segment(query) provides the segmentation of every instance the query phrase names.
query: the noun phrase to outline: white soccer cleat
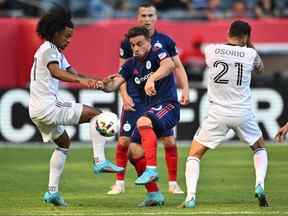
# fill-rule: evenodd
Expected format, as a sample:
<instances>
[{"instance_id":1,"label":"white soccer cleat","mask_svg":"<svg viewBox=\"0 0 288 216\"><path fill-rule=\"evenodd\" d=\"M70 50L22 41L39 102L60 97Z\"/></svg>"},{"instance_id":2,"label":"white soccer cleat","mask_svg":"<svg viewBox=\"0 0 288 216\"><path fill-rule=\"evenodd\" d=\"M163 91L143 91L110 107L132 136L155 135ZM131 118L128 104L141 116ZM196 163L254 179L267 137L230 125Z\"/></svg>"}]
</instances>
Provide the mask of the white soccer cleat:
<instances>
[{"instance_id":1,"label":"white soccer cleat","mask_svg":"<svg viewBox=\"0 0 288 216\"><path fill-rule=\"evenodd\" d=\"M121 193L124 193L125 192L125 188L124 184L122 185L115 184L111 186L111 190L106 193L109 195L117 195Z\"/></svg>"},{"instance_id":2,"label":"white soccer cleat","mask_svg":"<svg viewBox=\"0 0 288 216\"><path fill-rule=\"evenodd\" d=\"M180 187L177 182L170 183L169 181L169 189L168 191L173 194L184 194L184 192Z\"/></svg>"}]
</instances>

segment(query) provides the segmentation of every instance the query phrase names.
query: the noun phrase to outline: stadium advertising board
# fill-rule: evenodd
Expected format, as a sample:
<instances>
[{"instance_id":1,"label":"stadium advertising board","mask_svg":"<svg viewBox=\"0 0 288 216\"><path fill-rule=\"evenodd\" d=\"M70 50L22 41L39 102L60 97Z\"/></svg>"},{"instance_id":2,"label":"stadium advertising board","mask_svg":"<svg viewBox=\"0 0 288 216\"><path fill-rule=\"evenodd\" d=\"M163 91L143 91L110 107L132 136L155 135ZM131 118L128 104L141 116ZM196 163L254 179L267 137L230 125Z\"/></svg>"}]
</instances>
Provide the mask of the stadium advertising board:
<instances>
[{"instance_id":1,"label":"stadium advertising board","mask_svg":"<svg viewBox=\"0 0 288 216\"><path fill-rule=\"evenodd\" d=\"M0 92L0 141L15 143L21 143L33 141L41 141L40 135L30 119L28 114L29 92L27 89L2 89ZM288 113L287 109L288 105L287 86L284 85L266 88L252 88L253 107L256 112L256 117L266 139L272 139L278 129L287 119ZM180 122L177 127L177 138L180 140L191 140L201 122L205 118L207 111L207 98L206 89L190 89L190 105L181 108L181 117ZM80 90L61 90L62 99L77 101L81 103L94 106L117 113L121 113L121 103L120 98L117 93L105 93L98 91L84 89ZM89 140L89 135L88 124L84 124L79 126L71 126L67 127L67 131L74 140L85 142ZM233 133L229 133L229 138L234 138Z\"/></svg>"}]
</instances>

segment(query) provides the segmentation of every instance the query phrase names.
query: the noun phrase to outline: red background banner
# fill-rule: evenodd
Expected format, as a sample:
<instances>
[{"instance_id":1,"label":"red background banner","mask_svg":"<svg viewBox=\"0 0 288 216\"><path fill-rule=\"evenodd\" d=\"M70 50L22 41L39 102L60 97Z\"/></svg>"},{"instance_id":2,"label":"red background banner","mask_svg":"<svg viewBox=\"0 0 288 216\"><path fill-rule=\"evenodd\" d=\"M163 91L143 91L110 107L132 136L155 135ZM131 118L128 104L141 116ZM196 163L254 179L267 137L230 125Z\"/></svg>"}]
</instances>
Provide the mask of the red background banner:
<instances>
[{"instance_id":1,"label":"red background banner","mask_svg":"<svg viewBox=\"0 0 288 216\"><path fill-rule=\"evenodd\" d=\"M117 72L119 55L119 43L126 31L135 24L135 20L112 20L110 21L102 21L87 25L77 25L75 32L70 45L65 52L66 57L72 66L76 68L79 72L95 77L102 77ZM30 70L33 59L33 54L41 42L35 32L37 20L25 19L0 19L0 44L1 48L0 57L0 65L1 71L0 88L23 87L28 86ZM184 49L189 47L192 39L197 36L202 36L205 43L214 42L225 42L228 27L232 21L194 22L186 21L180 22L159 20L157 29L170 35L177 43L178 49ZM252 40L257 43L288 43L288 20L272 19L258 21L253 20L249 21L253 29L252 36Z\"/></svg>"}]
</instances>

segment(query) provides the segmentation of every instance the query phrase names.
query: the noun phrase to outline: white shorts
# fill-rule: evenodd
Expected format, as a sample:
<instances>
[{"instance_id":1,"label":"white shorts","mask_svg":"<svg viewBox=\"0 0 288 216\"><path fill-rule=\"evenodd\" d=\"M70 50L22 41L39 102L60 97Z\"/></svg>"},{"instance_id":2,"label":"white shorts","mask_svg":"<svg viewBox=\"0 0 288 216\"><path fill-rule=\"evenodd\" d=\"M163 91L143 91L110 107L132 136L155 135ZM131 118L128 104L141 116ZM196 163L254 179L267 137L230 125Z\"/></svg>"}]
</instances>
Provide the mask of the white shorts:
<instances>
[{"instance_id":1,"label":"white shorts","mask_svg":"<svg viewBox=\"0 0 288 216\"><path fill-rule=\"evenodd\" d=\"M77 125L79 122L81 115L83 107L83 105L78 103L72 102L63 102L57 101L55 105L49 107L45 115L33 117L31 118L33 122L38 128L42 136L43 141L46 142L52 141L58 138L64 133L65 129L64 130L64 125Z\"/></svg>"},{"instance_id":2,"label":"white shorts","mask_svg":"<svg viewBox=\"0 0 288 216\"><path fill-rule=\"evenodd\" d=\"M245 115L239 116L224 116L218 115L210 111L207 118L203 122L199 129L197 131L194 137L195 140L205 146L212 149L216 148L224 139L230 129L234 130L234 131L242 141L249 144L250 146L255 144L255 142L263 135L256 121L254 114L250 112Z\"/></svg>"}]
</instances>

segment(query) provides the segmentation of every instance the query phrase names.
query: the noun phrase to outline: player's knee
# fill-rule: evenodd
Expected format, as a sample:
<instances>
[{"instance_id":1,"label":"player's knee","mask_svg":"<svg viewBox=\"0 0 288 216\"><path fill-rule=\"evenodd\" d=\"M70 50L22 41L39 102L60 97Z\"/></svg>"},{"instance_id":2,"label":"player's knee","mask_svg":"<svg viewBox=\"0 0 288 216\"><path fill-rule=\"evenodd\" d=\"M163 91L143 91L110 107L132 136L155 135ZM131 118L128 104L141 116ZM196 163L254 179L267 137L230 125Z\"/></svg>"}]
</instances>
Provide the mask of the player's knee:
<instances>
[{"instance_id":1,"label":"player's knee","mask_svg":"<svg viewBox=\"0 0 288 216\"><path fill-rule=\"evenodd\" d=\"M101 112L101 110L97 109L96 108L84 105L83 106L82 112L81 114L79 123L89 122L92 118L100 114Z\"/></svg>"},{"instance_id":2,"label":"player's knee","mask_svg":"<svg viewBox=\"0 0 288 216\"><path fill-rule=\"evenodd\" d=\"M176 141L174 136L169 136L165 137L162 137L161 140L165 148L175 147L176 145Z\"/></svg>"},{"instance_id":3,"label":"player's knee","mask_svg":"<svg viewBox=\"0 0 288 216\"><path fill-rule=\"evenodd\" d=\"M140 158L144 156L144 152L142 146L138 144L134 143L132 143L129 145L128 156L128 157L130 161L133 160Z\"/></svg>"},{"instance_id":4,"label":"player's knee","mask_svg":"<svg viewBox=\"0 0 288 216\"><path fill-rule=\"evenodd\" d=\"M152 121L147 117L145 116L140 117L137 121L137 128L142 127L153 127L152 125Z\"/></svg>"},{"instance_id":5,"label":"player's knee","mask_svg":"<svg viewBox=\"0 0 288 216\"><path fill-rule=\"evenodd\" d=\"M264 140L262 135L255 143L255 144L252 145L251 148L254 152L258 150L258 149L265 148L265 145Z\"/></svg>"},{"instance_id":6,"label":"player's knee","mask_svg":"<svg viewBox=\"0 0 288 216\"><path fill-rule=\"evenodd\" d=\"M69 148L71 144L70 138L69 137L67 133L66 132L65 130L64 132L61 136L56 139L53 140L56 145L61 148L64 148L69 149Z\"/></svg>"},{"instance_id":7,"label":"player's knee","mask_svg":"<svg viewBox=\"0 0 288 216\"><path fill-rule=\"evenodd\" d=\"M118 144L119 145L123 147L128 147L131 141L129 137L119 137Z\"/></svg>"},{"instance_id":8,"label":"player's knee","mask_svg":"<svg viewBox=\"0 0 288 216\"><path fill-rule=\"evenodd\" d=\"M189 153L189 156L195 157L199 159L200 161L201 159L204 155L208 149L208 148L197 141L195 140L193 140L192 143Z\"/></svg>"}]
</instances>

